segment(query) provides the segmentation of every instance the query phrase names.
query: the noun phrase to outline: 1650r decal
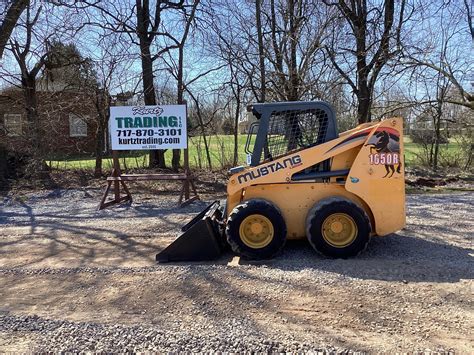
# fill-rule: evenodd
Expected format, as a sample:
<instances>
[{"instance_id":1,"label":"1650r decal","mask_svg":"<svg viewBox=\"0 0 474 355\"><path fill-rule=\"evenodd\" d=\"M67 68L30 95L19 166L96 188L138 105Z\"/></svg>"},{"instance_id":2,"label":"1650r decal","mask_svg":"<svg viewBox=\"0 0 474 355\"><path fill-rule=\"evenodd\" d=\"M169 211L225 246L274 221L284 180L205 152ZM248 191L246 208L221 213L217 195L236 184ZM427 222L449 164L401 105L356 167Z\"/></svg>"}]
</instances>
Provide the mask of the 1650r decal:
<instances>
[{"instance_id":1,"label":"1650r decal","mask_svg":"<svg viewBox=\"0 0 474 355\"><path fill-rule=\"evenodd\" d=\"M268 173L273 173L279 170L287 168L293 168L302 164L302 160L300 155L297 155L284 159L281 163L279 162L269 164L252 170L242 174L238 176L238 183L246 182L250 180L250 181L255 179L270 174Z\"/></svg>"},{"instance_id":2,"label":"1650r decal","mask_svg":"<svg viewBox=\"0 0 474 355\"><path fill-rule=\"evenodd\" d=\"M400 145L400 136L398 131L391 128L386 127L377 129L373 136L369 140L365 146L370 146L370 150L369 161L371 165L384 165L387 173L382 177L392 177L395 172L399 173L401 172Z\"/></svg>"},{"instance_id":3,"label":"1650r decal","mask_svg":"<svg viewBox=\"0 0 474 355\"><path fill-rule=\"evenodd\" d=\"M399 164L399 154L397 153L381 153L379 154L370 154L369 156L369 160L371 165L394 165Z\"/></svg>"}]
</instances>

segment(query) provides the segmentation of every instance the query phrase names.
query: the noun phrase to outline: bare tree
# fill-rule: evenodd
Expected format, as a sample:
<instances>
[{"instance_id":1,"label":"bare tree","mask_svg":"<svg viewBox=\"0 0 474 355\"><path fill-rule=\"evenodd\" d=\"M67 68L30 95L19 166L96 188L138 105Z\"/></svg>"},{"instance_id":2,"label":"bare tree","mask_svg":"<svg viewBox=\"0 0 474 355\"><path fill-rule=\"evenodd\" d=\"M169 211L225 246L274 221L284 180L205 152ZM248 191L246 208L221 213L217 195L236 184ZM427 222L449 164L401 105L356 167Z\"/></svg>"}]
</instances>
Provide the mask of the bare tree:
<instances>
[{"instance_id":1,"label":"bare tree","mask_svg":"<svg viewBox=\"0 0 474 355\"><path fill-rule=\"evenodd\" d=\"M260 93L259 102L265 102L266 96L266 89L265 66L265 59L263 37L263 31L261 17L261 6L262 0L255 0L255 10L256 24L258 43L259 64L260 74Z\"/></svg>"},{"instance_id":2,"label":"bare tree","mask_svg":"<svg viewBox=\"0 0 474 355\"><path fill-rule=\"evenodd\" d=\"M213 54L216 58L226 69L226 75L218 90L220 97L223 97L223 111L228 113L231 118L233 125L233 151L232 164L235 166L238 162L239 156L238 152L239 148L239 124L243 111L244 101L253 96L258 102L262 102L266 100L265 62L262 57L263 45L258 44L258 66L260 74L260 88L255 87L253 73L257 72L252 67L253 63L248 62L249 57L248 54L252 47L252 43L249 41L245 43L241 43L240 28L236 27L234 23L234 18L221 18L216 15L211 25L212 32L208 34L209 52ZM258 20L261 2L256 3L256 21L257 25L262 20Z\"/></svg>"},{"instance_id":3,"label":"bare tree","mask_svg":"<svg viewBox=\"0 0 474 355\"><path fill-rule=\"evenodd\" d=\"M39 124L37 108L36 81L38 75L45 64L48 55L47 51L39 55L39 57L32 67L28 67L28 60L31 52L31 48L33 37L33 28L38 21L42 9L41 5L33 15L32 10L29 5L26 10L26 18L25 22L26 36L24 45L20 45L19 41L16 39L11 40L11 50L17 62L21 72L21 85L23 92L25 101L26 115L28 123L28 135L31 140L31 152L40 153Z\"/></svg>"},{"instance_id":4,"label":"bare tree","mask_svg":"<svg viewBox=\"0 0 474 355\"><path fill-rule=\"evenodd\" d=\"M418 141L424 148L427 164L434 170L438 169L443 152L442 143L448 143L448 134L450 126L456 127L457 134L463 139L463 146L469 147L466 151L466 162L471 160L473 148L472 135L472 125L461 118L470 116L468 111L474 112L474 95L468 88L474 68L474 63L469 52L472 46L469 20L466 16L464 4L457 2L443 2L439 1L428 4L419 15L420 22L430 24L426 26L420 26L411 46L405 47L405 54L403 62L405 70L405 75L409 74L412 84L408 85L417 111L421 112L416 117L417 123L426 121L430 124L420 132L425 132ZM455 116L449 114L452 105L463 108L466 112L461 115Z\"/></svg>"},{"instance_id":5,"label":"bare tree","mask_svg":"<svg viewBox=\"0 0 474 355\"><path fill-rule=\"evenodd\" d=\"M96 177L102 176L102 160L103 154L106 148L106 137L108 126L110 109L113 93L117 93L116 96L124 95L127 77L132 73L129 58L132 54L130 54L124 40L123 35L103 31L94 46L94 53L90 54L95 56L94 61L94 67L97 79L97 84L88 91L89 97L93 103L97 111L96 124L96 140L95 155L96 159L94 173Z\"/></svg>"},{"instance_id":6,"label":"bare tree","mask_svg":"<svg viewBox=\"0 0 474 355\"><path fill-rule=\"evenodd\" d=\"M177 47L176 45L166 46L158 42L158 38L170 38L169 32L163 31L162 24L166 12L173 10L183 10L184 6L184 0L172 1L163 0L157 1L154 6L150 4L149 0L137 0L130 10L129 2L117 1L113 5L91 0L86 0L73 6L84 8L91 8L99 10L100 16L100 20L91 19L88 24L94 25L114 32L127 34L130 42L138 46L140 53L144 102L147 105L157 105L154 84L154 72L153 63L165 53L172 49ZM150 151L150 167L155 167L166 168L164 150Z\"/></svg>"},{"instance_id":7,"label":"bare tree","mask_svg":"<svg viewBox=\"0 0 474 355\"><path fill-rule=\"evenodd\" d=\"M429 75L434 73L426 73L426 76L422 75L418 76L419 84L424 85L426 91L427 99L426 103L422 104L417 107L421 111L418 117L418 121L424 121L425 125L422 129L415 130L413 136L417 143L422 146L425 157L425 163L430 166L433 170L437 170L439 166L440 145L447 137L442 137L443 134L442 129L445 122L445 110L447 103L446 101L449 94L450 82L443 76L437 73Z\"/></svg>"},{"instance_id":8,"label":"bare tree","mask_svg":"<svg viewBox=\"0 0 474 355\"><path fill-rule=\"evenodd\" d=\"M395 59L401 52L401 32L404 25L413 13L413 7L408 10L406 0L402 0L396 4L395 0L385 0L380 4L371 4L366 0L340 0L336 1L324 0L325 5L336 8L340 18L334 23L331 40L326 43L325 48L332 64L345 80L357 98L357 118L360 123L371 121L371 108L375 86L384 66L391 60Z\"/></svg>"},{"instance_id":9,"label":"bare tree","mask_svg":"<svg viewBox=\"0 0 474 355\"><path fill-rule=\"evenodd\" d=\"M14 59L16 66L3 67L2 77L10 86L20 88L23 95L23 100L22 104L25 108L27 123L22 136L25 142L24 147L24 153L28 157L27 174L40 178L47 177L47 167L44 161L43 127L40 121L38 110L39 106L37 88L39 78L46 75L50 69L64 65L64 63L54 63L51 59L52 52L57 43L71 38L76 33L75 29L71 31L70 23L71 19L64 20L62 12L49 3L41 4L35 1L30 1L27 5L24 13L20 18L5 49L5 56Z\"/></svg>"},{"instance_id":10,"label":"bare tree","mask_svg":"<svg viewBox=\"0 0 474 355\"><path fill-rule=\"evenodd\" d=\"M208 140L207 136L208 132L206 132L206 124L205 124L203 115L201 107L201 103L198 96L194 95L191 91L188 90L188 93L193 101L195 105L196 116L197 116L199 128L200 129L202 138L204 143L206 156L209 169L212 170L213 167L210 153L210 149Z\"/></svg>"},{"instance_id":11,"label":"bare tree","mask_svg":"<svg viewBox=\"0 0 474 355\"><path fill-rule=\"evenodd\" d=\"M465 14L468 26L468 29L471 35L472 40L474 41L474 35L473 16L473 4L471 0L470 4L468 0L463 0L464 4L464 7L466 11L466 14Z\"/></svg>"},{"instance_id":12,"label":"bare tree","mask_svg":"<svg viewBox=\"0 0 474 355\"><path fill-rule=\"evenodd\" d=\"M177 51L177 63L174 61L173 52L168 52L170 55L170 59L167 63L170 71L176 79L177 83L177 104L183 104L184 102L185 83L184 76L185 46L195 20L198 7L200 3L200 0L194 0L190 6L189 13L187 7L184 7L183 16L178 27L183 29L178 34L174 34L171 30L167 31L167 38L173 43L167 47L171 50L176 47ZM180 164L180 156L181 150L174 148L172 158L172 166L173 170L177 171Z\"/></svg>"},{"instance_id":13,"label":"bare tree","mask_svg":"<svg viewBox=\"0 0 474 355\"><path fill-rule=\"evenodd\" d=\"M166 9L173 8L178 8L182 6L183 0L177 3L169 1L157 1L154 16L154 20L152 23L148 0L137 0L136 4L137 8L137 24L136 33L139 39L140 50L141 54L142 72L143 88L145 100L145 104L150 105L156 105L155 89L153 85L153 61L157 59L163 53L170 49L168 48L163 48L152 57L150 48L157 34L160 25L162 12ZM164 151L153 152L153 150L150 154L150 167L156 166L162 168L166 167L164 155Z\"/></svg>"},{"instance_id":14,"label":"bare tree","mask_svg":"<svg viewBox=\"0 0 474 355\"><path fill-rule=\"evenodd\" d=\"M316 2L303 0L270 0L262 9L265 20L264 28L266 48L266 58L269 63L267 74L268 90L276 100L294 101L308 98L313 95L315 86L320 79L320 75L325 69L325 59L322 49L322 44L328 33L328 27L331 14L326 9Z\"/></svg>"},{"instance_id":15,"label":"bare tree","mask_svg":"<svg viewBox=\"0 0 474 355\"><path fill-rule=\"evenodd\" d=\"M213 31L228 43L232 43L232 48L225 46L232 56L233 63L239 66L238 71L246 76L246 82L245 95L250 94L257 101L267 100L282 101L292 101L313 98L316 93L315 86L321 86L324 81L322 73L327 73L328 69L324 64L326 59L321 45L328 34L329 17L330 13L322 6L316 2L308 0L275 0L261 1L251 4L230 1L220 5L221 11L214 14L214 20ZM234 16L227 16L230 12Z\"/></svg>"},{"instance_id":16,"label":"bare tree","mask_svg":"<svg viewBox=\"0 0 474 355\"><path fill-rule=\"evenodd\" d=\"M405 63L408 68L419 67L423 70L433 71L446 78L456 90L458 94L447 97L445 101L458 105L462 105L474 111L474 93L468 87L472 82L472 77L474 70L474 62L471 56L473 35L472 18L472 11L473 5L466 2L462 4L455 2L434 2L427 10L424 21L436 21L436 28L427 28L422 34L421 44L407 52Z\"/></svg>"},{"instance_id":17,"label":"bare tree","mask_svg":"<svg viewBox=\"0 0 474 355\"><path fill-rule=\"evenodd\" d=\"M6 12L6 14L2 21L0 25L0 60L3 56L4 50L17 23L21 15L29 4L29 0L13 0L10 6ZM7 6L7 4L4 5Z\"/></svg>"},{"instance_id":18,"label":"bare tree","mask_svg":"<svg viewBox=\"0 0 474 355\"><path fill-rule=\"evenodd\" d=\"M20 86L23 93L27 122L25 136L28 138L26 142L25 151L29 157L29 162L26 168L29 175L43 178L47 176L46 167L43 158L43 150L41 144L41 126L39 121L37 93L37 79L40 72L44 67L48 57L48 53L47 48L39 48L34 47L35 37L34 29L37 24L43 9L42 5L35 9L31 4L26 7L26 15L24 21L19 24L24 28L24 41L20 44L20 39L15 36L10 40L10 44L7 48L12 54L20 70ZM43 39L47 43L49 38ZM32 65L32 59L34 60Z\"/></svg>"}]
</instances>

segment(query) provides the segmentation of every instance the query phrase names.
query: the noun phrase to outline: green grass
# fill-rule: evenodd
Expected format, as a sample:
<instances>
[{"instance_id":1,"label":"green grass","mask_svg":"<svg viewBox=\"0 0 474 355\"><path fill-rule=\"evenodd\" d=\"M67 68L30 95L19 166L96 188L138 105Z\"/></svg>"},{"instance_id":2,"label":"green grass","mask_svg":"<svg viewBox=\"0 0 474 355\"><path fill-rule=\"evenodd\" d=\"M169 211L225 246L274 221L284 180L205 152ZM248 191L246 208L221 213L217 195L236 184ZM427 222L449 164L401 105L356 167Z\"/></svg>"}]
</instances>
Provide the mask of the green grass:
<instances>
[{"instance_id":1,"label":"green grass","mask_svg":"<svg viewBox=\"0 0 474 355\"><path fill-rule=\"evenodd\" d=\"M210 150L212 169L219 169L223 167L230 167L233 162L233 135L215 135L207 137ZM95 166L95 158L91 157L71 157L67 158L52 158L46 161L53 168L61 170L74 170L81 169L92 170ZM190 137L189 142L189 160L191 168L209 168L202 137ZM143 168L148 166L148 151L134 151L127 153L119 153L121 165L123 169ZM418 155L422 154L422 147L418 144L413 143L409 137L404 137L405 149L405 161L408 166L415 166L418 162ZM238 135L238 152L239 160L238 164L245 164L246 159L246 155L244 151L247 135ZM453 142L442 145L442 149L453 154L460 149L459 144ZM112 165L112 160L110 156L103 159L103 169L111 169ZM168 150L165 154L167 166L171 166L172 151Z\"/></svg>"},{"instance_id":2,"label":"green grass","mask_svg":"<svg viewBox=\"0 0 474 355\"><path fill-rule=\"evenodd\" d=\"M231 166L233 162L233 155L234 137L231 135L214 135L206 137L209 146L212 168L217 169ZM95 157L89 157L79 156L77 157L69 157L65 158L59 157L52 157L46 161L52 168L61 170L94 169L95 165ZM189 157L190 167L209 168L204 143L202 137L189 137ZM148 151L135 151L131 152L119 152L121 167L128 169L148 167ZM238 148L239 164L245 163L246 159L246 155L244 151L247 135L238 135ZM110 156L103 159L103 168L107 169L111 169L112 165L112 159ZM167 166L171 166L172 150L166 150L165 157Z\"/></svg>"},{"instance_id":3,"label":"green grass","mask_svg":"<svg viewBox=\"0 0 474 355\"><path fill-rule=\"evenodd\" d=\"M404 136L405 161L408 166L414 166L420 163L419 156L423 156L424 153L423 148L420 144L413 143L410 137ZM451 141L446 144L440 144L440 151L450 156L459 153L461 148L459 143L455 141Z\"/></svg>"}]
</instances>

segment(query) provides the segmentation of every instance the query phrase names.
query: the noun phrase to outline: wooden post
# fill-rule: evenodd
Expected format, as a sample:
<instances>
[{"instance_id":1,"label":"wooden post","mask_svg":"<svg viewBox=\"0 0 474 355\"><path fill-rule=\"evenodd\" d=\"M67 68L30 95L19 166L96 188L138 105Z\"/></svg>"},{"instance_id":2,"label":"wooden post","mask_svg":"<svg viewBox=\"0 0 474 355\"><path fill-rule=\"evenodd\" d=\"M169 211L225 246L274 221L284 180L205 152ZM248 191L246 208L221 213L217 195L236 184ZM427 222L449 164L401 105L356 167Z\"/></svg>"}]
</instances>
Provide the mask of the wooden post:
<instances>
[{"instance_id":1,"label":"wooden post","mask_svg":"<svg viewBox=\"0 0 474 355\"><path fill-rule=\"evenodd\" d=\"M189 183L191 178L190 174L189 163L189 153L188 149L189 149L188 145L189 143L188 134L186 134L186 147L184 150L184 168L186 176L186 178L184 188L184 192L185 200L189 200L190 196L190 194ZM188 102L184 101L185 107L185 119L187 119L187 103ZM186 124L187 126L187 121Z\"/></svg>"},{"instance_id":2,"label":"wooden post","mask_svg":"<svg viewBox=\"0 0 474 355\"><path fill-rule=\"evenodd\" d=\"M192 177L190 176L189 163L189 159L188 148L184 149L184 167L186 178L185 182L184 183L184 192L185 200L188 200L190 197L190 187L189 189L190 180Z\"/></svg>"},{"instance_id":3,"label":"wooden post","mask_svg":"<svg viewBox=\"0 0 474 355\"><path fill-rule=\"evenodd\" d=\"M114 150L112 152L113 165L113 169L112 176L117 177L121 175L120 166L118 155L118 151ZM120 200L120 183L118 180L113 182L114 184L114 200L117 204Z\"/></svg>"},{"instance_id":4,"label":"wooden post","mask_svg":"<svg viewBox=\"0 0 474 355\"><path fill-rule=\"evenodd\" d=\"M130 192L126 184L122 179L120 164L119 162L118 151L114 150L112 151L113 167L111 176L107 180L107 186L102 197L98 207L98 211L114 204L117 204L124 201L128 201L132 202L132 197ZM113 182L114 186L114 199L110 201L106 202L107 196L111 186ZM126 194L125 196L121 196L120 187L121 184Z\"/></svg>"}]
</instances>

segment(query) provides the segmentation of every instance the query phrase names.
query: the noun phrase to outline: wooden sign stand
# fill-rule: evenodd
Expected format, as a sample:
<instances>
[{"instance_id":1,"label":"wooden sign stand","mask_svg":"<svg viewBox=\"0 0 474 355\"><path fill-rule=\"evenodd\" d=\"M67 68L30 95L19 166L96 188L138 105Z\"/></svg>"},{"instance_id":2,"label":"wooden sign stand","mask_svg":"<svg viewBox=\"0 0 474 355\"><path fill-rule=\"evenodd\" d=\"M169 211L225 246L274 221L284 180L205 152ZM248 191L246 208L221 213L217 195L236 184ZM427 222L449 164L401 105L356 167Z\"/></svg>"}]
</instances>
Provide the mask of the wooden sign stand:
<instances>
[{"instance_id":1,"label":"wooden sign stand","mask_svg":"<svg viewBox=\"0 0 474 355\"><path fill-rule=\"evenodd\" d=\"M130 192L126 184L121 178L122 174L121 173L120 165L118 157L118 151L112 151L113 167L111 175L107 179L107 186L100 202L98 209L99 210L103 209L110 206L121 202L128 201L132 202L132 197ZM114 199L110 201L106 202L107 197L112 183L114 184ZM120 187L121 184L126 194L125 196L121 196Z\"/></svg>"},{"instance_id":2,"label":"wooden sign stand","mask_svg":"<svg viewBox=\"0 0 474 355\"><path fill-rule=\"evenodd\" d=\"M98 207L98 210L101 210L112 205L127 201L132 202L132 196L125 182L128 181L165 180L178 180L182 181L182 185L180 193L178 205L184 207L195 200L199 199L189 165L189 156L188 149L184 148L184 173L166 174L122 174L119 161L118 151L112 150L113 164L113 168L111 176L107 177L107 185ZM114 184L114 197L112 200L106 201L112 184ZM126 194L122 196L120 185ZM193 196L190 198L190 190L192 190ZM188 145L187 141L186 148Z\"/></svg>"},{"instance_id":3,"label":"wooden sign stand","mask_svg":"<svg viewBox=\"0 0 474 355\"><path fill-rule=\"evenodd\" d=\"M112 205L127 201L132 202L132 196L125 182L128 181L166 180L178 180L182 181L182 185L179 197L178 205L182 208L195 200L199 199L192 175L189 168L189 160L188 149L184 149L184 173L168 174L123 174L122 175L117 151L112 151L113 161L113 168L111 176L107 177L107 185L97 210L101 210ZM112 200L106 201L108 195L112 184L114 184L114 197ZM121 185L126 195L122 195L120 187ZM191 190L193 194L192 198L190 194Z\"/></svg>"}]
</instances>

